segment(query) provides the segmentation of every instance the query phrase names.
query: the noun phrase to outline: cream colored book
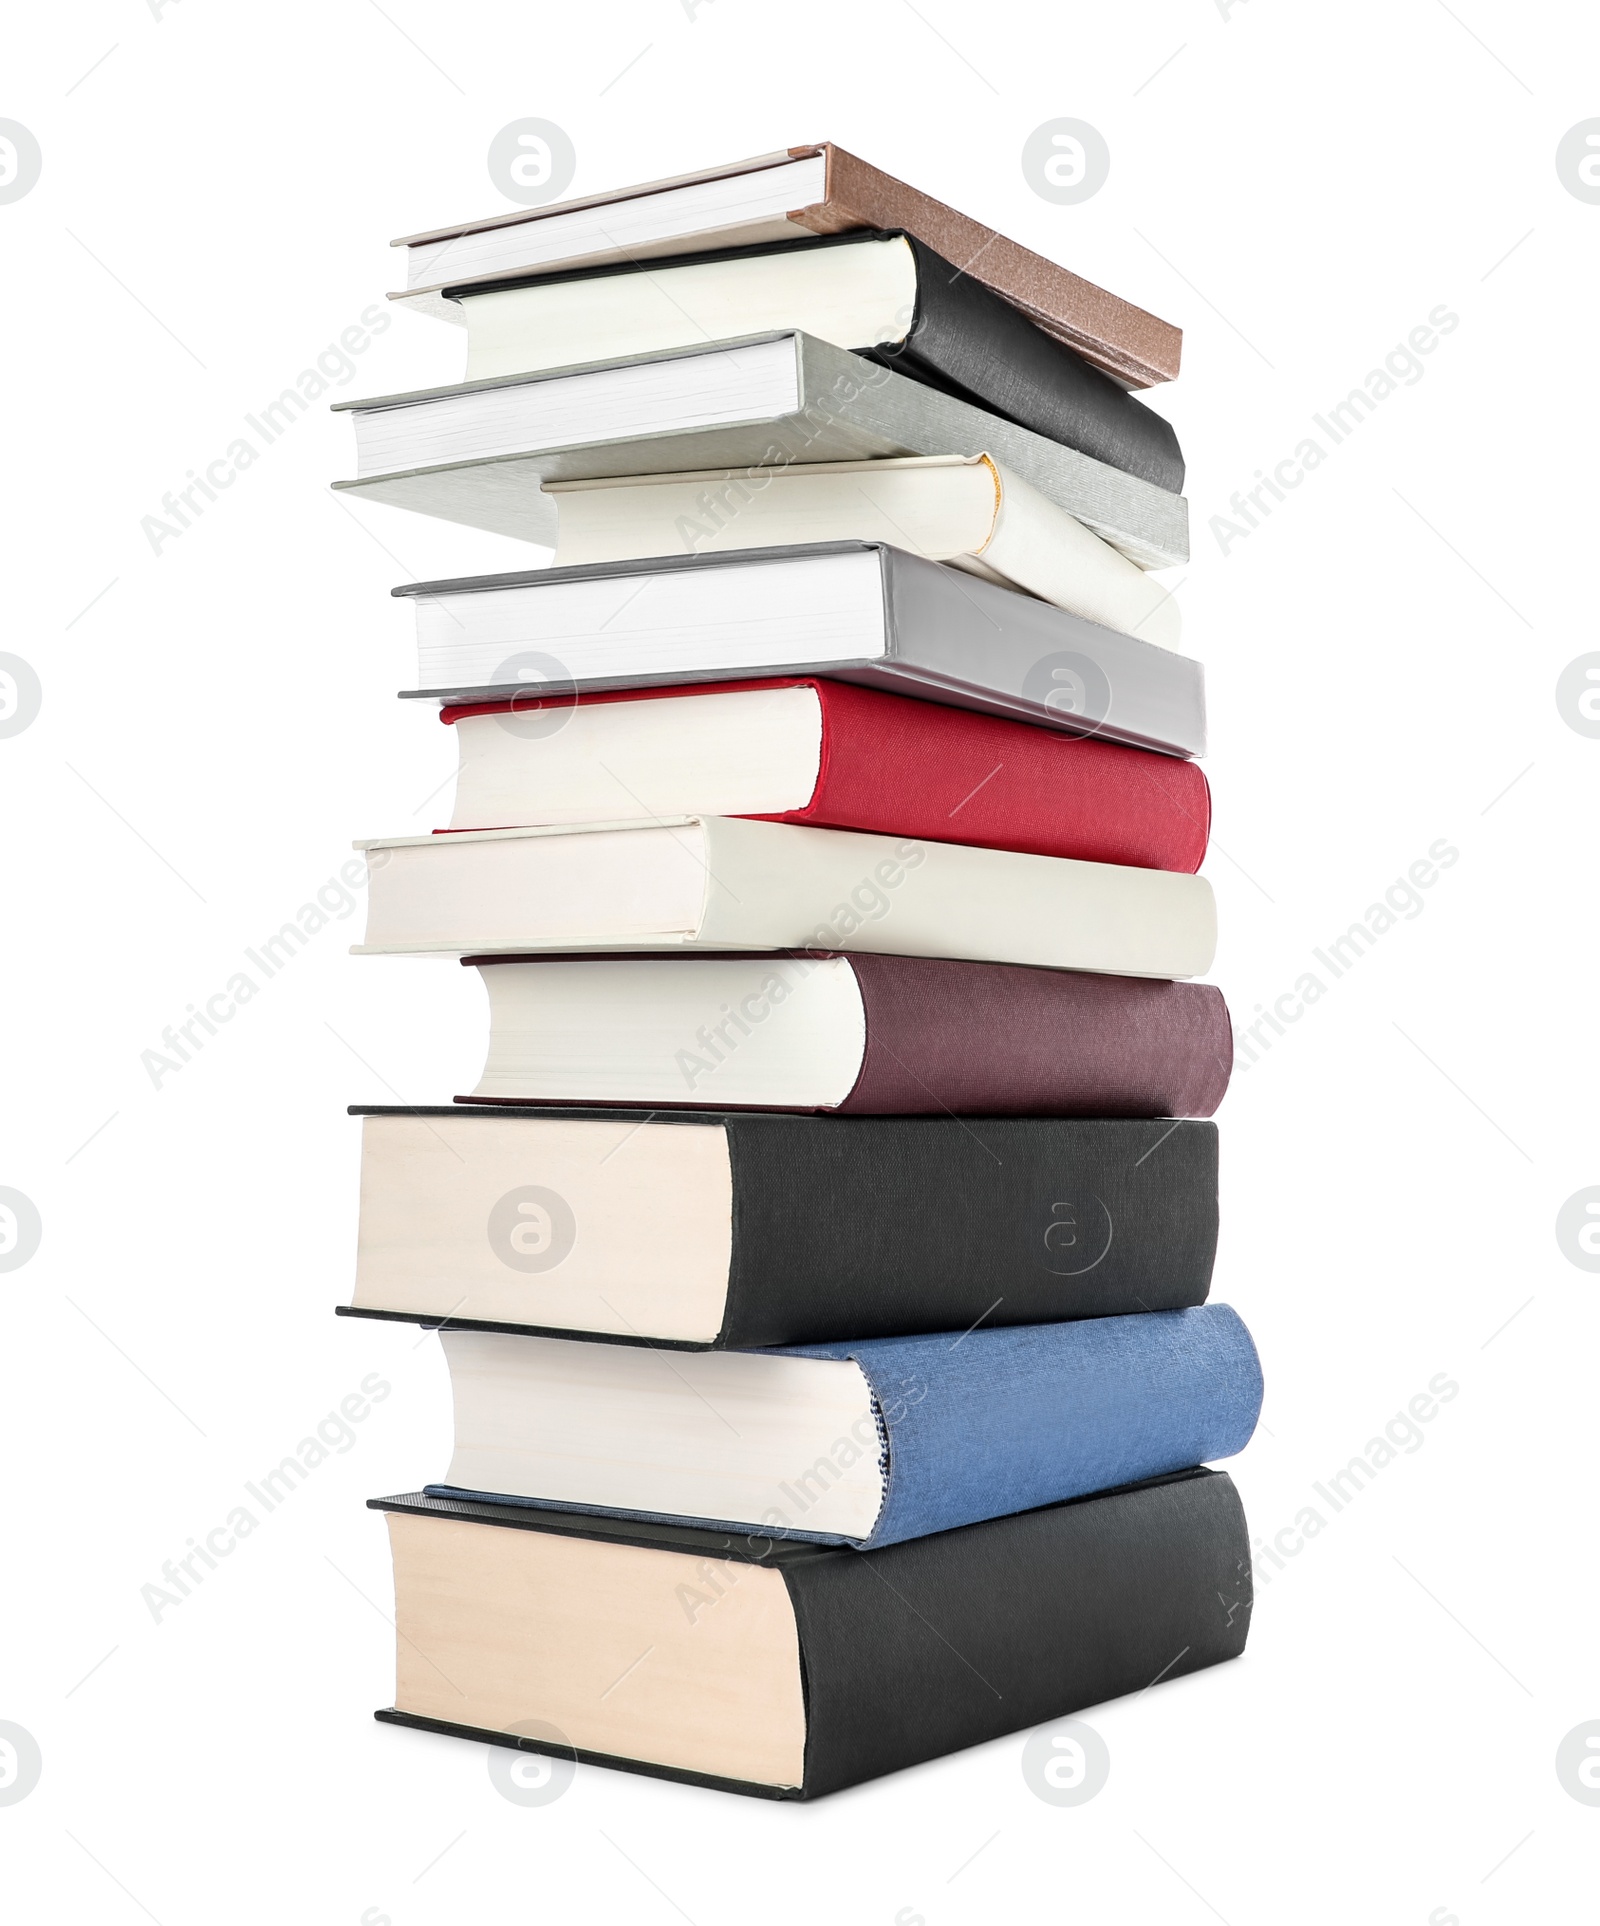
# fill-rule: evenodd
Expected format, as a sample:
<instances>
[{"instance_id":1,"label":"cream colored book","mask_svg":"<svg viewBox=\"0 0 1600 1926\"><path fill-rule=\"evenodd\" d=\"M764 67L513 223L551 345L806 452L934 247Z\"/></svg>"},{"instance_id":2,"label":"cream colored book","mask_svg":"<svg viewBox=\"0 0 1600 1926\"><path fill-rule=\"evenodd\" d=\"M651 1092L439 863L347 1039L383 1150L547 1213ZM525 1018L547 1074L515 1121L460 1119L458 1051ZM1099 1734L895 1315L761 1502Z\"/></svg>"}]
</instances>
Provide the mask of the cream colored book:
<instances>
[{"instance_id":1,"label":"cream colored book","mask_svg":"<svg viewBox=\"0 0 1600 1926\"><path fill-rule=\"evenodd\" d=\"M362 954L510 954L552 952L821 950L954 958L1167 979L1202 975L1213 959L1216 933L1213 894L1205 879L1185 874L745 819L701 816L638 822L453 833L363 842L369 864L368 921Z\"/></svg>"},{"instance_id":2,"label":"cream colored book","mask_svg":"<svg viewBox=\"0 0 1600 1926\"><path fill-rule=\"evenodd\" d=\"M1113 630L1173 649L1182 635L1178 605L1170 590L987 453L634 476L613 479L545 482L558 514L555 567L847 540L879 541L1026 593Z\"/></svg>"},{"instance_id":3,"label":"cream colored book","mask_svg":"<svg viewBox=\"0 0 1600 1926\"><path fill-rule=\"evenodd\" d=\"M458 298L468 331L467 381L616 360L795 327L845 349L903 344L910 331L918 300L917 263L906 237L873 236L863 241L668 265L504 287L475 286Z\"/></svg>"}]
</instances>

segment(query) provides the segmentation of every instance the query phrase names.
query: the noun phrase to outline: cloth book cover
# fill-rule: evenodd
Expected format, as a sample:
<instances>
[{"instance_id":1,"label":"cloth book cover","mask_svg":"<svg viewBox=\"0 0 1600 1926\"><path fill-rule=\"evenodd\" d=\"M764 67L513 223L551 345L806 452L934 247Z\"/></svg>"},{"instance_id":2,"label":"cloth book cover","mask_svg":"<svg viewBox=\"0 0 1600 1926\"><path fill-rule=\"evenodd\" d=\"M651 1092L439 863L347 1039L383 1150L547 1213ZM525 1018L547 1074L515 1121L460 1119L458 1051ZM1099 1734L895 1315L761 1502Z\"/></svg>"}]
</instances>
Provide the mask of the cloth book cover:
<instances>
[{"instance_id":1,"label":"cloth book cover","mask_svg":"<svg viewBox=\"0 0 1600 1926\"><path fill-rule=\"evenodd\" d=\"M801 689L818 710L815 785L801 806L782 810L718 810L765 819L1191 873L1203 862L1211 817L1206 777L1192 762L822 679L796 678L693 686L665 692L636 691L445 706L440 713L447 725L494 717L462 741L462 789L488 760L506 772L476 820L456 820L454 827L504 827L559 819L542 812L514 813L519 765L528 766L527 789L559 805L561 768L596 764L616 781L596 796L589 819L603 821L641 812L639 785L662 764L675 731L693 725L693 713L670 705L695 699L726 711L728 731L740 728L736 694ZM694 794L693 769L686 768L676 793L642 797L650 814L692 813L707 804ZM620 720L635 723L626 733L587 711L642 703L653 705ZM652 725L652 736L634 750L642 769L631 769L626 759L642 727ZM558 772L534 786L542 762L556 762ZM548 715L551 733L541 736L531 718ZM508 715L522 736L497 726Z\"/></svg>"},{"instance_id":2,"label":"cloth book cover","mask_svg":"<svg viewBox=\"0 0 1600 1926\"><path fill-rule=\"evenodd\" d=\"M1119 383L1040 328L978 280L908 234L917 264L917 306L904 346L869 349L870 357L930 380L1029 429L1177 494L1184 486L1184 462L1175 431L1166 419L1137 401Z\"/></svg>"},{"instance_id":3,"label":"cloth book cover","mask_svg":"<svg viewBox=\"0 0 1600 1926\"><path fill-rule=\"evenodd\" d=\"M489 1048L480 1082L460 1102L815 1111L846 1115L958 1115L1111 1118L1208 1117L1223 1100L1232 1068L1232 1030L1226 1003L1215 986L953 959L820 949L796 953L567 957L472 956L491 1003Z\"/></svg>"},{"instance_id":4,"label":"cloth book cover","mask_svg":"<svg viewBox=\"0 0 1600 1926\"><path fill-rule=\"evenodd\" d=\"M861 1446L813 1489L801 1486L800 1473L746 1494L752 1504L771 1496L758 1518L740 1518L591 1502L589 1492L614 1487L590 1462L612 1436L607 1421L654 1378L649 1353L479 1332L446 1333L443 1341L454 1379L458 1439L448 1481L426 1487L430 1494L609 1511L735 1528L759 1526L775 1535L876 1548L1235 1455L1250 1441L1264 1390L1253 1341L1232 1307L1212 1303L1196 1308L1075 1322L775 1348L757 1356L852 1362L865 1380L877 1431L880 1506L869 1530L847 1535L797 1524L864 1455ZM680 1354L658 1413L700 1427L723 1457L735 1449L709 1431L735 1402L738 1353ZM518 1400L548 1358L562 1376L590 1373L581 1434L552 1439L547 1415ZM530 1440L544 1476L561 1479L571 1496L498 1490L474 1480L483 1467L505 1467ZM692 1441L656 1488L687 1491L715 1488L700 1475L704 1447ZM464 1395L491 1379L496 1415L472 1422Z\"/></svg>"},{"instance_id":5,"label":"cloth book cover","mask_svg":"<svg viewBox=\"0 0 1600 1926\"><path fill-rule=\"evenodd\" d=\"M361 1108L363 1154L356 1290L342 1314L664 1347L744 1349L825 1341L844 1328L870 1338L1186 1308L1206 1301L1217 1245L1217 1127L1207 1122L930 1117L829 1119L757 1113L386 1106Z\"/></svg>"}]
</instances>

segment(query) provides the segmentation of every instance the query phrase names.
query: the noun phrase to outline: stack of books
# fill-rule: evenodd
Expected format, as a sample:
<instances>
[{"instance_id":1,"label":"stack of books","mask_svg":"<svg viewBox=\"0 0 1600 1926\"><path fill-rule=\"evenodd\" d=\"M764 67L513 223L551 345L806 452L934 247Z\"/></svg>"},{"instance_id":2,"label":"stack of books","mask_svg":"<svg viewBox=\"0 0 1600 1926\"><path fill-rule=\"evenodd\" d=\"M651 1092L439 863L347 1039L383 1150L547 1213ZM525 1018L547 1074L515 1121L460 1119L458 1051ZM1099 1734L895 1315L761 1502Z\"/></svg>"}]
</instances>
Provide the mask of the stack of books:
<instances>
[{"instance_id":1,"label":"stack of books","mask_svg":"<svg viewBox=\"0 0 1600 1926\"><path fill-rule=\"evenodd\" d=\"M1232 1065L1227 1007L1202 976L1214 956L1201 669L1177 651L1177 608L1149 571L1186 558L1182 459L1170 426L1130 391L1177 372L1177 331L829 145L410 239L408 303L467 324L469 380L451 388L350 404L361 464L348 492L556 547L546 569L403 587L418 622L419 688L458 740L461 776L447 829L371 843L367 954L454 955L482 974L491 1036L477 1087L443 1107L366 1108L355 1314L436 1326L453 1385L456 1449L441 1483L384 1500L395 1566L398 1687L383 1720L777 1798L809 1798L1236 1657L1250 1618L1250 1546L1234 1485L1209 1465L1247 1444L1261 1404L1260 1366L1238 1315L1208 1300L1217 1230L1217 1109Z\"/></svg>"}]
</instances>

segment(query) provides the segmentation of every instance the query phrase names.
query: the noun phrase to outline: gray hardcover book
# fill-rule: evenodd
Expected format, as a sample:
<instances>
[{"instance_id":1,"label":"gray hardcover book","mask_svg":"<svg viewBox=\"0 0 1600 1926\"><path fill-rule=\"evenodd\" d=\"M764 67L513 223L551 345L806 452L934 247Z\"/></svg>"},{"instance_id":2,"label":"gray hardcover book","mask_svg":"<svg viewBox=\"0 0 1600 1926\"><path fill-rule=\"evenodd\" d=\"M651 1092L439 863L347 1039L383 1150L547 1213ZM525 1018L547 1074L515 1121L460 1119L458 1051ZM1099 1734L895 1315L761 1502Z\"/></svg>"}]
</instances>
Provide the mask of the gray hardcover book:
<instances>
[{"instance_id":1,"label":"gray hardcover book","mask_svg":"<svg viewBox=\"0 0 1600 1926\"><path fill-rule=\"evenodd\" d=\"M553 543L557 512L539 486L545 481L725 469L736 472L806 462L988 453L1145 568L1188 561L1187 506L1184 498L809 335L790 331L579 368L512 376L334 406L354 413L359 476L334 488L520 539Z\"/></svg>"},{"instance_id":2,"label":"gray hardcover book","mask_svg":"<svg viewBox=\"0 0 1600 1926\"><path fill-rule=\"evenodd\" d=\"M420 686L406 695L455 703L502 700L519 694L545 702L605 690L817 674L1186 757L1205 753L1204 671L1196 661L945 566L878 543L845 542L649 559L405 585L392 593L412 600L417 620Z\"/></svg>"}]
</instances>

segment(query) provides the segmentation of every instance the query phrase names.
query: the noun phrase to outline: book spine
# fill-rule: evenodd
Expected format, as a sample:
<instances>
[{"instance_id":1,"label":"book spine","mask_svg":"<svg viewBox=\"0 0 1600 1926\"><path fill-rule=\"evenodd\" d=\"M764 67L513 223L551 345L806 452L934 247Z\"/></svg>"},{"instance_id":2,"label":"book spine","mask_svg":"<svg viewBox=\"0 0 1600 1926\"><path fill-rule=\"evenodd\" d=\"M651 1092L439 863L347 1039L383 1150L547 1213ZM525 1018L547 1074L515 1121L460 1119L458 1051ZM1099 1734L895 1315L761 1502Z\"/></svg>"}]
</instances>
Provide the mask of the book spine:
<instances>
[{"instance_id":1,"label":"book spine","mask_svg":"<svg viewBox=\"0 0 1600 1926\"><path fill-rule=\"evenodd\" d=\"M1174 493L1182 493L1185 465L1173 426L969 274L964 274L912 237L918 287L917 317L899 358L913 367L920 362L966 397L1035 432Z\"/></svg>"},{"instance_id":2,"label":"book spine","mask_svg":"<svg viewBox=\"0 0 1600 1926\"><path fill-rule=\"evenodd\" d=\"M846 1328L861 1338L1018 1325L1186 1308L1206 1301L1217 1245L1218 1135L1212 1123L969 1118L792 1118L771 1116L724 1119L732 1183L732 1241L722 1346L744 1348L824 1342Z\"/></svg>"},{"instance_id":3,"label":"book spine","mask_svg":"<svg viewBox=\"0 0 1600 1926\"><path fill-rule=\"evenodd\" d=\"M973 273L1053 335L1134 388L1176 379L1181 362L1181 330L1040 256L829 143L824 205L791 214L798 223L818 232L837 232L855 226L907 229L939 251L945 258Z\"/></svg>"},{"instance_id":4,"label":"book spine","mask_svg":"<svg viewBox=\"0 0 1600 1926\"><path fill-rule=\"evenodd\" d=\"M1194 873L1205 856L1210 818L1209 788L1199 766L1140 750L838 683L817 682L823 717L822 757L817 786L806 808L779 819L1135 867Z\"/></svg>"},{"instance_id":5,"label":"book spine","mask_svg":"<svg viewBox=\"0 0 1600 1926\"><path fill-rule=\"evenodd\" d=\"M830 392L839 398L839 441L848 436L853 459L884 446L968 456L987 453L1145 568L1171 567L1189 561L1188 507L1184 498L1015 424L992 411L894 373L808 335L794 335L801 374L800 406L772 429L774 442L796 459L837 459L806 439L820 435L814 421L827 413L821 398ZM708 448L701 467L717 466L723 458Z\"/></svg>"},{"instance_id":6,"label":"book spine","mask_svg":"<svg viewBox=\"0 0 1600 1926\"><path fill-rule=\"evenodd\" d=\"M840 1113L1149 1117L1207 1117L1215 1111L1227 1087L1232 1065L1232 1031L1226 1004L1216 987L1078 972L855 952L850 956L866 1012L866 1041L861 1072Z\"/></svg>"},{"instance_id":7,"label":"book spine","mask_svg":"<svg viewBox=\"0 0 1600 1926\"><path fill-rule=\"evenodd\" d=\"M1239 1316L1226 1305L1208 1305L1188 1310L1008 1329L796 1347L801 1356L854 1359L872 1387L887 1437L887 1477L883 1507L864 1546L889 1544L1111 1488L1234 1455L1250 1440L1261 1406L1262 1378L1253 1343Z\"/></svg>"},{"instance_id":8,"label":"book spine","mask_svg":"<svg viewBox=\"0 0 1600 1926\"><path fill-rule=\"evenodd\" d=\"M997 699L1012 713L1071 734L1136 746L1187 759L1206 751L1204 671L1194 659L1125 635L1031 597L895 549L881 550L889 622L887 671L916 676L935 698L993 710Z\"/></svg>"},{"instance_id":9,"label":"book spine","mask_svg":"<svg viewBox=\"0 0 1600 1926\"><path fill-rule=\"evenodd\" d=\"M1198 1471L1166 1482L1015 1516L874 1552L842 1554L793 1566L784 1572L796 1618L808 1688L804 1796L814 1797L1028 1727L1236 1657L1245 1647L1252 1601L1247 1529L1237 1493L1225 1473Z\"/></svg>"}]
</instances>

